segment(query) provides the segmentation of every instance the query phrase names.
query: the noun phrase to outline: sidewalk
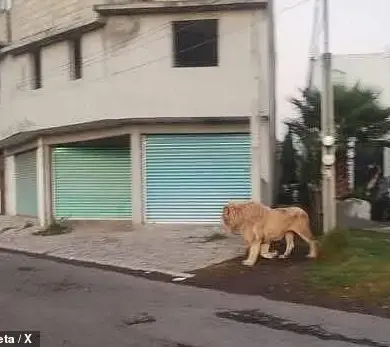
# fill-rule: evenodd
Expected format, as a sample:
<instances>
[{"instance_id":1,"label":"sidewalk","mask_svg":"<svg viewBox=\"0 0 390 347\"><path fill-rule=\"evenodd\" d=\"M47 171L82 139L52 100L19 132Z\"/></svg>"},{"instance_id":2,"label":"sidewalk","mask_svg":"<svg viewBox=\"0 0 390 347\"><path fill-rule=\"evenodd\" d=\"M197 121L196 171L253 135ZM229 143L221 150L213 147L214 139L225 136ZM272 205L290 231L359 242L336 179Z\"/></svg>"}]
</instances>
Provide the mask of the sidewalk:
<instances>
[{"instance_id":1,"label":"sidewalk","mask_svg":"<svg viewBox=\"0 0 390 347\"><path fill-rule=\"evenodd\" d=\"M206 239L220 230L217 226L195 226L183 225L179 226L165 225L152 225L143 227L138 230L132 230L128 228L92 228L86 224L80 224L70 233L66 234L49 236L37 236L32 233L39 229L35 225L25 228L27 222L37 223L33 220L19 217L0 216L0 249L47 256L55 258L109 266L132 270L150 272L158 272L177 277L192 277L187 272L232 258L243 252L243 246L240 239L230 237L225 239L211 240Z\"/></svg>"}]
</instances>

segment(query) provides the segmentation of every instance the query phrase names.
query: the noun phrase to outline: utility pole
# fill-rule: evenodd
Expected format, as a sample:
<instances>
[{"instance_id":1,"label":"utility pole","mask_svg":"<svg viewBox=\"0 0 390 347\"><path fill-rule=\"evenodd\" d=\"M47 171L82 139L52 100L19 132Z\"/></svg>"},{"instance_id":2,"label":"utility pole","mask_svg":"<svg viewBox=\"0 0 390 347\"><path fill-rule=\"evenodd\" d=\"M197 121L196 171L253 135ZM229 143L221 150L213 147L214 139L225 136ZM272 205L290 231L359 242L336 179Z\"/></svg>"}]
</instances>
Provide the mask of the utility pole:
<instances>
[{"instance_id":1,"label":"utility pole","mask_svg":"<svg viewBox=\"0 0 390 347\"><path fill-rule=\"evenodd\" d=\"M269 137L270 141L269 146L269 163L270 167L269 174L269 190L268 194L269 198L268 204L272 205L276 202L276 198L278 191L278 183L276 179L275 180L276 174L277 159L275 155L276 147L276 103L276 85L277 81L276 70L276 48L275 21L274 0L268 0L268 24L267 28L268 34L268 49L269 53L268 64L268 76L269 98Z\"/></svg>"},{"instance_id":2,"label":"utility pole","mask_svg":"<svg viewBox=\"0 0 390 347\"><path fill-rule=\"evenodd\" d=\"M336 227L336 217L335 164L336 159L335 154L335 138L334 115L334 104L332 78L332 57L329 46L329 0L323 0L323 19L324 41L324 50L322 58L323 66L323 85L321 105L321 124L322 146L322 192L323 214L323 232L327 233Z\"/></svg>"},{"instance_id":3,"label":"utility pole","mask_svg":"<svg viewBox=\"0 0 390 347\"><path fill-rule=\"evenodd\" d=\"M314 12L313 19L312 34L309 53L309 64L307 76L306 86L306 90L311 91L313 82L313 77L315 65L318 54L319 44L318 46L319 31L320 27L319 22L320 4L320 0L314 0Z\"/></svg>"}]
</instances>

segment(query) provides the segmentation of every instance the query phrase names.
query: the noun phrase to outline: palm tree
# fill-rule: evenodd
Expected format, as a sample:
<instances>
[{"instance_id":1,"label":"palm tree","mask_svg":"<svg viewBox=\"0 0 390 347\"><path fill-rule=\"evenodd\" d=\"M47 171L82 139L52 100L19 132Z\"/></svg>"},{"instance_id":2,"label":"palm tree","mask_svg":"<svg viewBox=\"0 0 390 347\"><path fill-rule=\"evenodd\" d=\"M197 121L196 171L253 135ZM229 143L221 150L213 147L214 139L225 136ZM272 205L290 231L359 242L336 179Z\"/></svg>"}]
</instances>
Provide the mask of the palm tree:
<instances>
[{"instance_id":1,"label":"palm tree","mask_svg":"<svg viewBox=\"0 0 390 347\"><path fill-rule=\"evenodd\" d=\"M379 100L380 94L371 88L363 87L359 82L351 87L344 85L335 85L334 90L334 110L337 148L336 153L336 162L338 181L346 178L346 151L348 139L355 138L358 144L367 145L383 138L390 130L390 123L389 119L390 109L382 106ZM320 139L321 109L321 94L318 89L302 90L299 98L291 98L291 102L296 108L301 116L296 119L289 119L286 123L291 131L299 140L301 146L300 167L300 182L312 183L318 185L321 179L321 143Z\"/></svg>"}]
</instances>

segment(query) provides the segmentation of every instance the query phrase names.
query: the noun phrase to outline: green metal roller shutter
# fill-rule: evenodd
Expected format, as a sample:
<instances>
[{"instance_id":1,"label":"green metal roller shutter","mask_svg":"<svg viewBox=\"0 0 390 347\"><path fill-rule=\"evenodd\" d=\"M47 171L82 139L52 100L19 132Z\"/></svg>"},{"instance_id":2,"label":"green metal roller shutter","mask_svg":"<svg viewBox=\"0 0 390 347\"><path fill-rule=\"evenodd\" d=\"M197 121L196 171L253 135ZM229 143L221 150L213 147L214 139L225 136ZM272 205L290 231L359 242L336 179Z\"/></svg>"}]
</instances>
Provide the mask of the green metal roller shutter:
<instances>
[{"instance_id":1,"label":"green metal roller shutter","mask_svg":"<svg viewBox=\"0 0 390 347\"><path fill-rule=\"evenodd\" d=\"M15 167L16 189L16 212L18 215L31 216L37 217L38 213L37 177L36 150L30 151L15 155Z\"/></svg>"},{"instance_id":2,"label":"green metal roller shutter","mask_svg":"<svg viewBox=\"0 0 390 347\"><path fill-rule=\"evenodd\" d=\"M223 205L230 200L251 199L251 184L250 179L251 171L250 134L178 134L174 135L149 135L145 137L144 147L145 205L146 221L151 222L218 222Z\"/></svg>"},{"instance_id":3,"label":"green metal roller shutter","mask_svg":"<svg viewBox=\"0 0 390 347\"><path fill-rule=\"evenodd\" d=\"M132 213L131 190L131 154L129 148L108 148L72 147L59 147L52 151L52 166L53 176L52 180L53 192L53 206L56 218L83 219L131 219Z\"/></svg>"}]
</instances>

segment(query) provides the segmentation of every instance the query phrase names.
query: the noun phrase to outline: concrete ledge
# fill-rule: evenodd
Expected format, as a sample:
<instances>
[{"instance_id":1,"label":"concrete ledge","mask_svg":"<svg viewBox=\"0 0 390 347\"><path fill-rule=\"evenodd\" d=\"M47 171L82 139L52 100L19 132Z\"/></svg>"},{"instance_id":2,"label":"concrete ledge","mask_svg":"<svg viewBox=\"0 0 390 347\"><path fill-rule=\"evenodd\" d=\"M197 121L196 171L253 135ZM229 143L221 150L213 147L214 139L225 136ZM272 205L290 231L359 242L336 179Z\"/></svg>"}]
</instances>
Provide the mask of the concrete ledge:
<instances>
[{"instance_id":1,"label":"concrete ledge","mask_svg":"<svg viewBox=\"0 0 390 347\"><path fill-rule=\"evenodd\" d=\"M103 134L99 138L114 136L120 136L131 133L130 129L125 127L148 125L152 124L155 125L178 124L176 125L191 124L220 125L220 124L243 125L249 124L249 117L246 115L235 116L195 117L165 117L109 119L105 119L89 122L79 123L54 127L32 130L20 131L9 136L0 138L0 148L8 148L11 152L17 147L24 145L36 140L41 136L53 136L57 138L62 135L79 135L84 132L93 131L99 131ZM46 144L54 144L48 142L44 140Z\"/></svg>"},{"instance_id":2,"label":"concrete ledge","mask_svg":"<svg viewBox=\"0 0 390 347\"><path fill-rule=\"evenodd\" d=\"M0 245L0 252L3 252L17 254L22 254L33 258L44 259L67 264L92 268L125 274L148 279L168 282L172 282L174 278L181 278L186 279L194 277L196 275L188 273L174 272L169 270L149 268L148 267L140 268L142 267L133 268L110 264L108 263L103 263L85 259L70 257L69 258L53 255L48 252L36 252L30 251L20 248L12 247L14 248L7 247Z\"/></svg>"},{"instance_id":3,"label":"concrete ledge","mask_svg":"<svg viewBox=\"0 0 390 347\"><path fill-rule=\"evenodd\" d=\"M111 4L95 5L94 10L103 16L129 15L152 14L167 14L191 12L201 12L241 10L266 9L268 4L268 0L226 0L214 1L206 0L195 1L150 1L136 2L129 4Z\"/></svg>"},{"instance_id":4,"label":"concrete ledge","mask_svg":"<svg viewBox=\"0 0 390 347\"><path fill-rule=\"evenodd\" d=\"M106 23L105 19L99 18L99 19L75 25L66 28L56 29L51 29L27 39L23 40L16 44L9 45L2 49L1 54L2 55L10 54L16 56L28 52L62 41L70 39L74 37L79 36L85 33L100 29L104 27Z\"/></svg>"}]
</instances>

